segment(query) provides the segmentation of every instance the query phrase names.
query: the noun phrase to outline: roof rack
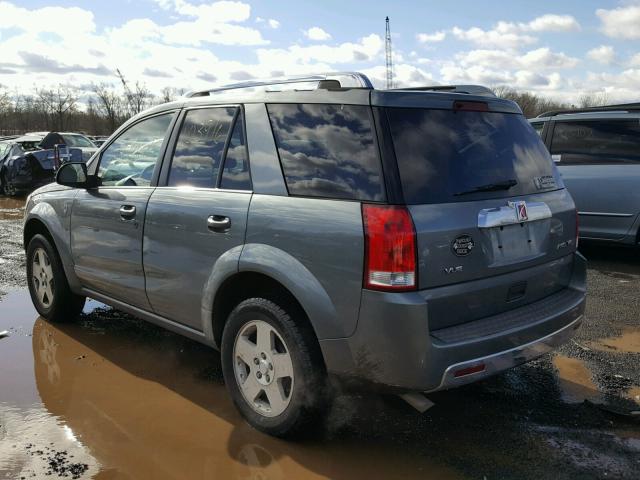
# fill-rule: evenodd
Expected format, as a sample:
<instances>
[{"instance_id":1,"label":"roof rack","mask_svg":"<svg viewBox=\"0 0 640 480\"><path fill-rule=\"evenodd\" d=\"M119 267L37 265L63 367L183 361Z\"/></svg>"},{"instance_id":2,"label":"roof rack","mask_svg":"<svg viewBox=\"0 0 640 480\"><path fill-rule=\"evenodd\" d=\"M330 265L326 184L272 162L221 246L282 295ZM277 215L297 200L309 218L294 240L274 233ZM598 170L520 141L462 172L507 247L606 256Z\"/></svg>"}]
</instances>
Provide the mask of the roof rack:
<instances>
[{"instance_id":1,"label":"roof rack","mask_svg":"<svg viewBox=\"0 0 640 480\"><path fill-rule=\"evenodd\" d=\"M417 87L399 88L394 90L428 91L441 91L455 93L460 93L484 96L496 97L496 94L490 89L484 86L478 85L438 85L436 86L425 86Z\"/></svg>"},{"instance_id":2,"label":"roof rack","mask_svg":"<svg viewBox=\"0 0 640 480\"><path fill-rule=\"evenodd\" d=\"M200 97L233 90L246 89L254 89L260 91L306 90L328 89L339 88L357 88L374 89L373 85L367 76L358 72L334 72L322 74L298 76L294 76L265 80L255 80L226 85L210 89L188 92L184 97L189 98Z\"/></svg>"},{"instance_id":3,"label":"roof rack","mask_svg":"<svg viewBox=\"0 0 640 480\"><path fill-rule=\"evenodd\" d=\"M542 113L536 118L557 116L563 114L583 113L598 112L619 112L640 111L640 101L635 103L619 104L596 107L580 108L566 109L554 110Z\"/></svg>"}]
</instances>

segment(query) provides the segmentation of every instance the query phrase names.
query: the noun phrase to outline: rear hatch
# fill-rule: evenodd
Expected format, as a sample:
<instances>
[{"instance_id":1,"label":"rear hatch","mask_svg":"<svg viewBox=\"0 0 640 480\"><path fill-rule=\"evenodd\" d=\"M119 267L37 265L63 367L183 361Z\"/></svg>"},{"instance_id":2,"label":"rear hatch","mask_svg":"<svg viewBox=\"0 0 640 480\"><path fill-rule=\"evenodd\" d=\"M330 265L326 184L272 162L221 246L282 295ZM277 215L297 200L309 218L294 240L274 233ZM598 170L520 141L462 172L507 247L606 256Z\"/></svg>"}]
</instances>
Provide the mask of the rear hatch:
<instances>
[{"instance_id":1,"label":"rear hatch","mask_svg":"<svg viewBox=\"0 0 640 480\"><path fill-rule=\"evenodd\" d=\"M570 280L576 233L575 207L543 143L530 125L511 103L498 100L456 100L455 94L448 103L441 100L437 108L388 106L382 109L395 153L403 196L411 214L417 234L419 290L431 290L430 315L430 328L440 328L484 317L539 300L566 287ZM468 288L436 289L464 283Z\"/></svg>"}]
</instances>

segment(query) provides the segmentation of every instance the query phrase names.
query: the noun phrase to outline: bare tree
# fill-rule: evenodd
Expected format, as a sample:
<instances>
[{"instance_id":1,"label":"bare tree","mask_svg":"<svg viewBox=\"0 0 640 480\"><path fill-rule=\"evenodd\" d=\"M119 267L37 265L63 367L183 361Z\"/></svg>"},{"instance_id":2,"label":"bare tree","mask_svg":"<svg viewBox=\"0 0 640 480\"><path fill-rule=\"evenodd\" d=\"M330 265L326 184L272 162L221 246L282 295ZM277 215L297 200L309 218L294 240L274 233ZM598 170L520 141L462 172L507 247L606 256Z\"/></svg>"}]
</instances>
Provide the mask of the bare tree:
<instances>
[{"instance_id":1,"label":"bare tree","mask_svg":"<svg viewBox=\"0 0 640 480\"><path fill-rule=\"evenodd\" d=\"M110 132L112 132L122 123L124 114L123 103L122 98L113 90L105 84L101 84L99 85L93 85L93 91L97 98L96 109L99 112L107 119Z\"/></svg>"},{"instance_id":2,"label":"bare tree","mask_svg":"<svg viewBox=\"0 0 640 480\"><path fill-rule=\"evenodd\" d=\"M42 108L51 120L51 125L53 129L63 131L67 125L67 121L71 113L75 112L78 100L77 94L67 87L60 85L55 89L40 89L36 91L39 102Z\"/></svg>"},{"instance_id":3,"label":"bare tree","mask_svg":"<svg viewBox=\"0 0 640 480\"><path fill-rule=\"evenodd\" d=\"M580 96L578 100L578 106L581 108L598 107L608 105L609 101L606 91L596 92L586 93Z\"/></svg>"},{"instance_id":4,"label":"bare tree","mask_svg":"<svg viewBox=\"0 0 640 480\"><path fill-rule=\"evenodd\" d=\"M503 98L511 100L517 103L522 110L524 115L528 118L534 117L547 111L566 108L570 108L570 105L559 102L527 92L521 92L509 87L503 86L498 86L493 89L497 96Z\"/></svg>"}]
</instances>

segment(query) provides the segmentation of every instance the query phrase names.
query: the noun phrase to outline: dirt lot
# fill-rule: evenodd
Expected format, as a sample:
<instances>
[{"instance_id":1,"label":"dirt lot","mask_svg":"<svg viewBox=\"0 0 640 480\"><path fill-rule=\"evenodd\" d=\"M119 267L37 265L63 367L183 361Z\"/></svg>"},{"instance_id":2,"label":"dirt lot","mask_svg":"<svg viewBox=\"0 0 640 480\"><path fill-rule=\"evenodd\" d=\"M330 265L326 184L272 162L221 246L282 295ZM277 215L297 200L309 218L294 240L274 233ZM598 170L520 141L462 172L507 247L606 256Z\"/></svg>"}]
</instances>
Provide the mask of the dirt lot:
<instances>
[{"instance_id":1,"label":"dirt lot","mask_svg":"<svg viewBox=\"0 0 640 480\"><path fill-rule=\"evenodd\" d=\"M9 330L10 336L0 340L0 478L198 479L203 478L282 479L320 478L521 479L565 479L640 478L640 260L640 251L592 246L581 247L590 262L587 320L575 340L554 354L481 383L431 396L437 405L422 416L396 398L374 395L339 397L324 430L303 443L287 443L258 434L243 423L224 391L218 355L205 347L90 301L80 322L54 326L38 318L26 291L21 236L22 201L0 198L0 331Z\"/></svg>"}]
</instances>

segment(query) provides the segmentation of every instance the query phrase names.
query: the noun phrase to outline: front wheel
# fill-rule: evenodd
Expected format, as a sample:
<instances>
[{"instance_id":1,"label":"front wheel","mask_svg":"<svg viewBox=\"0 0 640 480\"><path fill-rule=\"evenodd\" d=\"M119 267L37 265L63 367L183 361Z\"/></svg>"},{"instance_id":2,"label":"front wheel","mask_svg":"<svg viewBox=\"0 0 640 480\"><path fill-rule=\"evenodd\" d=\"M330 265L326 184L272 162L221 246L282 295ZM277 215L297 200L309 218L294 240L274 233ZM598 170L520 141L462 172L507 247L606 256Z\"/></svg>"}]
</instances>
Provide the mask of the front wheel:
<instances>
[{"instance_id":1,"label":"front wheel","mask_svg":"<svg viewBox=\"0 0 640 480\"><path fill-rule=\"evenodd\" d=\"M260 298L253 298L244 301L237 306L230 315L223 333L222 346L222 363L225 382L235 404L245 419L255 428L268 434L281 437L289 437L297 435L312 424L322 419L326 404L326 374L317 343L308 325L295 308L284 308L269 300Z\"/></svg>"},{"instance_id":2,"label":"front wheel","mask_svg":"<svg viewBox=\"0 0 640 480\"><path fill-rule=\"evenodd\" d=\"M37 233L30 241L27 250L27 276L30 295L33 303L39 314L47 320L57 322L73 320L80 314L85 302L85 297L76 295L70 290L60 258L48 238Z\"/></svg>"}]
</instances>

